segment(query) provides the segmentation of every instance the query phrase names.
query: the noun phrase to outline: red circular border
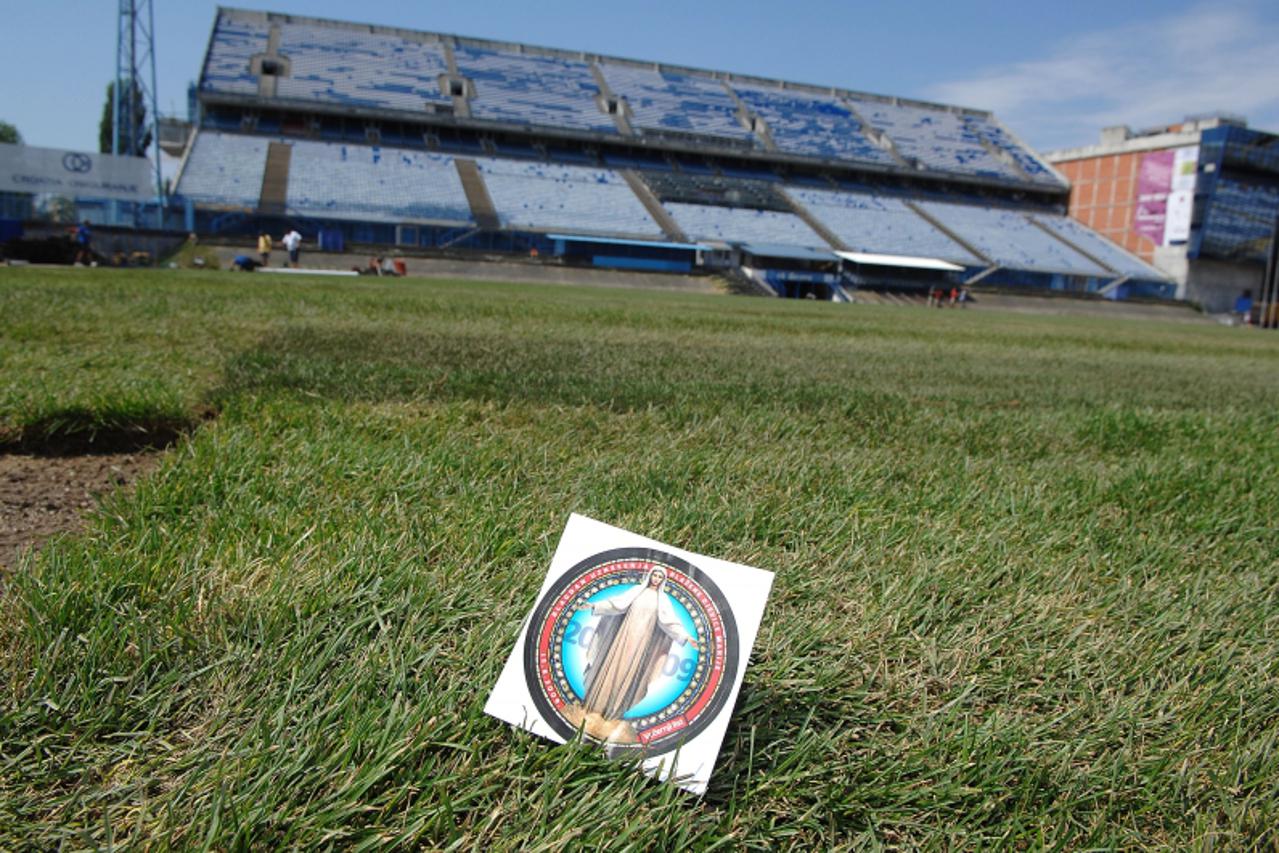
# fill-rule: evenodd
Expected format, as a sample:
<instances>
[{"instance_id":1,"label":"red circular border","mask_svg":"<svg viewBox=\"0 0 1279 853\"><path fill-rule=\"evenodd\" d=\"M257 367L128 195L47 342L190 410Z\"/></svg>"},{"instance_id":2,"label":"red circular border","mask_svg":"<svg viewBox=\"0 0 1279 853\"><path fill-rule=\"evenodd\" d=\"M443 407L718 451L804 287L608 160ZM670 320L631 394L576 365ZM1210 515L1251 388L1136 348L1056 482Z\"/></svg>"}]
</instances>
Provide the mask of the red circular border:
<instances>
[{"instance_id":1,"label":"red circular border","mask_svg":"<svg viewBox=\"0 0 1279 853\"><path fill-rule=\"evenodd\" d=\"M706 617L705 630L712 642L707 680L689 707L677 715L636 733L640 746L644 747L679 736L680 740L693 733L689 731L709 707L722 705L738 662L734 653L736 626L726 598L704 573L681 559L657 550L630 548L602 552L580 562L564 576L582 571L557 592L555 585L534 611L537 622L531 622L526 642L525 673L535 700L543 712L549 711L559 719L547 721L566 738L576 734L560 714L567 705L557 684L551 652L557 624L581 593L593 583L622 571L647 571L655 567L666 569L668 582L673 582L698 604Z\"/></svg>"}]
</instances>

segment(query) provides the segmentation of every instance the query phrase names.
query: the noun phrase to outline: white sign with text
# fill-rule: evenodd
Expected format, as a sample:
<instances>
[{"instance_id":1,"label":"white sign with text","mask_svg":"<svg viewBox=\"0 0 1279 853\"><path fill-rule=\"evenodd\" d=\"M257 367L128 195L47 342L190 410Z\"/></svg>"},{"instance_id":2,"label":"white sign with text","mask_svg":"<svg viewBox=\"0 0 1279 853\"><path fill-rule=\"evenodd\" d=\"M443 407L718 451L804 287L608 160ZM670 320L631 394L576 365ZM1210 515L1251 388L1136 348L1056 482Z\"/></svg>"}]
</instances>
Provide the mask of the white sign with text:
<instances>
[{"instance_id":1,"label":"white sign with text","mask_svg":"<svg viewBox=\"0 0 1279 853\"><path fill-rule=\"evenodd\" d=\"M0 144L0 191L39 194L50 194L76 198L102 198L144 202L155 199L156 193L150 161L145 158L43 148L26 145Z\"/></svg>"}]
</instances>

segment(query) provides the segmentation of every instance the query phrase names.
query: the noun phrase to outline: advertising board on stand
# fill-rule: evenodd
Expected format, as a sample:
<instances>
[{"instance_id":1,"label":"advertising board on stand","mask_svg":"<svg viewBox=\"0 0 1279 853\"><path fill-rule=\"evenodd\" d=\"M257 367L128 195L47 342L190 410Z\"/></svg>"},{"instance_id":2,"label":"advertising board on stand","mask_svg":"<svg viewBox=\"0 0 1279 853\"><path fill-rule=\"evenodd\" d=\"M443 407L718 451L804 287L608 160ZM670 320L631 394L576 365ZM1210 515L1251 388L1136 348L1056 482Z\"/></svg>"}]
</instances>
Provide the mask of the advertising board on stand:
<instances>
[{"instance_id":1,"label":"advertising board on stand","mask_svg":"<svg viewBox=\"0 0 1279 853\"><path fill-rule=\"evenodd\" d=\"M152 201L156 196L156 189L152 181L151 163L145 158L43 148L28 145L0 144L0 192L47 194L77 198L110 199L137 202Z\"/></svg>"},{"instance_id":2,"label":"advertising board on stand","mask_svg":"<svg viewBox=\"0 0 1279 853\"><path fill-rule=\"evenodd\" d=\"M1199 150L1198 145L1152 152L1142 156L1138 170L1136 203L1132 230L1159 246L1168 246L1188 239L1193 208L1195 181Z\"/></svg>"},{"instance_id":3,"label":"advertising board on stand","mask_svg":"<svg viewBox=\"0 0 1279 853\"><path fill-rule=\"evenodd\" d=\"M1175 149L1170 188L1167 201L1165 226L1162 245L1166 246L1185 241L1189 239L1194 197L1199 150L1198 146Z\"/></svg>"}]
</instances>

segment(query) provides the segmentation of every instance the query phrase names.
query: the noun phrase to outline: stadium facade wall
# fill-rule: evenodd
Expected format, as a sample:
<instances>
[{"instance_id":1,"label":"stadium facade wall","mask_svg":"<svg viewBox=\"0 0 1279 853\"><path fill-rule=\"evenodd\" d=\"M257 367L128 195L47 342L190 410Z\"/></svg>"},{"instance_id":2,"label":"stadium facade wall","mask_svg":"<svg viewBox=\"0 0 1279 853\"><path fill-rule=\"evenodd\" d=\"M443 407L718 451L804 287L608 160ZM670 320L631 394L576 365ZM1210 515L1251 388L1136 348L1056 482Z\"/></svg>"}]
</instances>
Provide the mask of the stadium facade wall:
<instances>
[{"instance_id":1,"label":"stadium facade wall","mask_svg":"<svg viewBox=\"0 0 1279 853\"><path fill-rule=\"evenodd\" d=\"M0 192L0 219L14 220L19 221L32 218L34 210L33 203L34 195L29 193Z\"/></svg>"},{"instance_id":2,"label":"stadium facade wall","mask_svg":"<svg viewBox=\"0 0 1279 853\"><path fill-rule=\"evenodd\" d=\"M1248 129L1241 118L1214 116L1135 133L1126 127L1105 128L1097 145L1044 154L1072 182L1068 215L1148 262L1177 283L1177 298L1189 299L1214 312L1229 312L1240 293L1251 290L1255 297L1261 288L1268 249L1279 220L1279 135Z\"/></svg>"}]
</instances>

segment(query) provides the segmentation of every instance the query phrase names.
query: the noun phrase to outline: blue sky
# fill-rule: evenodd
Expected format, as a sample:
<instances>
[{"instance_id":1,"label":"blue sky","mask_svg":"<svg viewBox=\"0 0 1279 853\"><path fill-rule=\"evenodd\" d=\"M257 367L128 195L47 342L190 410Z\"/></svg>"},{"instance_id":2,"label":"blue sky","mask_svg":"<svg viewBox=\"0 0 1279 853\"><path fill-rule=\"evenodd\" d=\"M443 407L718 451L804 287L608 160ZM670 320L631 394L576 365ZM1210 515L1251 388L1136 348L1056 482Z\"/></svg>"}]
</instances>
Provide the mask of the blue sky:
<instances>
[{"instance_id":1,"label":"blue sky","mask_svg":"<svg viewBox=\"0 0 1279 853\"><path fill-rule=\"evenodd\" d=\"M574 0L432 3L335 0L244 2L231 5L515 41L753 74L990 109L1030 145L1043 149L1093 143L1102 126L1123 123L1138 128L1177 121L1188 114L1222 110L1245 115L1253 127L1279 132L1279 3L1232 0L1220 2L1121 2L1094 0L1048 3L927 0L890 4L795 0L599 3ZM104 88L114 72L116 0L0 0L0 118L16 124L31 145L95 149ZM184 112L186 84L197 77L217 4L203 0L155 0L160 111Z\"/></svg>"}]
</instances>

